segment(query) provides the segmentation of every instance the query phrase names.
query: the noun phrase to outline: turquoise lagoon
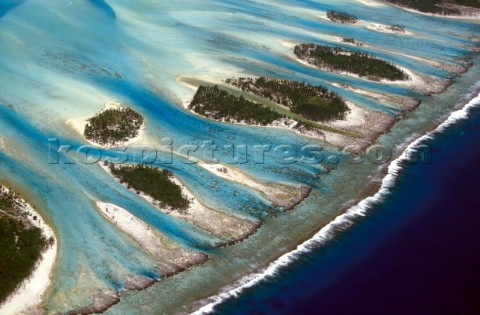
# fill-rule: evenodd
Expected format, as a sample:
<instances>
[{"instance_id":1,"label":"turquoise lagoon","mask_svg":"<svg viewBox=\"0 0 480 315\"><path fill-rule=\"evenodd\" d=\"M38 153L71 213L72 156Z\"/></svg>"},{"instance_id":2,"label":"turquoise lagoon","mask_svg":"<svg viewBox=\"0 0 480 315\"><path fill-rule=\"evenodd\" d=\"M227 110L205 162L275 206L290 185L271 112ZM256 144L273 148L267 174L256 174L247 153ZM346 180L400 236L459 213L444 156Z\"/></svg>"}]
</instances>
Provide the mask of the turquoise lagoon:
<instances>
[{"instance_id":1,"label":"turquoise lagoon","mask_svg":"<svg viewBox=\"0 0 480 315\"><path fill-rule=\"evenodd\" d=\"M121 291L126 278L136 276L157 278L154 259L98 213L94 205L95 200L118 204L182 247L209 254L209 263L160 281L146 291L122 292L121 302L106 312L110 314L145 314L190 312L209 302L204 299L240 284L237 280L264 267L314 234L366 194L365 187L380 180L381 165L366 163L353 165L344 162L340 151L319 141L286 130L224 124L200 118L186 111L182 103L190 99L195 92L179 82L180 78L192 77L216 81L235 76L272 76L325 85L360 106L396 116L406 116L378 141L399 155L408 143L440 123L469 92L478 79L479 69L478 45L480 30L478 21L444 19L412 13L374 1L177 1L27 0L23 1L5 1L0 6L0 136L6 148L0 150L0 181L19 190L54 228L59 242L59 251L53 279L43 305L47 314L66 311L90 304L93 293L111 289ZM210 140L217 145L290 145L299 149L306 145L324 146L324 155L340 161L333 172L323 175L321 164L281 164L268 152L264 164L246 163L233 166L262 182L310 185L314 188L310 196L292 212L284 213L273 207L258 192L220 178L177 155L171 164L157 162L156 166L171 170L200 199L213 208L242 217L260 220L264 223L259 231L242 243L219 249L214 246L219 240L185 221L161 213L113 180L96 164L68 163L51 164L49 158L49 138L84 152L87 142L65 124L68 119L90 116L103 108L107 101L119 101L143 113L147 123L145 146L128 148L127 154L137 158L142 150L164 149L164 138L172 139L174 148L187 144L199 145ZM285 41L306 42L342 46L334 37L354 37L365 45L353 48L373 54L407 68L421 75L455 80L446 93L428 97L404 86L371 82L342 75L318 71L294 61ZM366 22L404 25L412 35L399 35L376 32L361 25L335 24L319 17L330 9L347 10ZM397 105L378 102L373 98L340 88L339 83L378 93L418 98L424 102L417 111L404 114ZM457 65L464 59L474 63L470 71L458 77L434 66L428 60ZM103 156L118 157L119 152L105 151Z\"/></svg>"}]
</instances>

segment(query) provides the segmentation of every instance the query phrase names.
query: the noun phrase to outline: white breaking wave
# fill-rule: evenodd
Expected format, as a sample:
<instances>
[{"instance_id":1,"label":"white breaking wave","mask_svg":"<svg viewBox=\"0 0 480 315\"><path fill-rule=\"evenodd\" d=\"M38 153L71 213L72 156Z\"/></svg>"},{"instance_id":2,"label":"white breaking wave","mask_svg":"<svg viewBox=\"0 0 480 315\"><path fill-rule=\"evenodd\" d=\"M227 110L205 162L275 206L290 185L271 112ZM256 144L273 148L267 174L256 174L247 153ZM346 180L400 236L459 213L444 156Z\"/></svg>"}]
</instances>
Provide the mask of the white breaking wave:
<instances>
[{"instance_id":1,"label":"white breaking wave","mask_svg":"<svg viewBox=\"0 0 480 315\"><path fill-rule=\"evenodd\" d=\"M364 199L331 222L323 228L310 239L301 244L294 250L285 254L265 268L257 272L241 278L231 285L223 288L222 292L217 295L202 300L206 304L192 314L197 315L212 313L216 306L231 298L236 297L246 289L254 286L271 277L275 276L281 268L295 261L302 255L309 252L313 249L323 245L334 237L336 231L344 229L352 225L356 219L365 215L367 211L380 202L389 194L390 190L394 185L400 171L403 167L401 164L409 160L409 154L415 151L422 142L429 139L432 139L434 135L443 131L448 127L461 120L468 118L470 109L476 106L480 105L480 94L468 102L462 109L452 112L447 119L434 130L420 137L408 145L401 155L388 166L388 174L383 178L381 187L375 195Z\"/></svg>"}]
</instances>

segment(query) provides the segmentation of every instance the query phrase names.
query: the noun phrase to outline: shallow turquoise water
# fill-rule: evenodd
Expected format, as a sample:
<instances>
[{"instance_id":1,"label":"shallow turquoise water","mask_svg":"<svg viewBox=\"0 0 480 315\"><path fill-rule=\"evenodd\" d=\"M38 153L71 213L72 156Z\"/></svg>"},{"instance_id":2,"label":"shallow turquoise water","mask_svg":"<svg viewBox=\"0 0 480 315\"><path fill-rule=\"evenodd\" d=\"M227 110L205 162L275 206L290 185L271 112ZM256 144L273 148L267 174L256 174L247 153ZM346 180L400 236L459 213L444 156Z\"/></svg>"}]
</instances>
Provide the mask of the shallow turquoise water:
<instances>
[{"instance_id":1,"label":"shallow turquoise water","mask_svg":"<svg viewBox=\"0 0 480 315\"><path fill-rule=\"evenodd\" d=\"M269 205L257 192L221 179L195 165L188 165L179 157L171 165L157 164L172 171L204 202L219 210L266 221L261 231L245 243L220 250L214 248L216 239L186 222L160 213L108 177L98 166L80 164L50 164L48 158L48 138L54 138L78 148L85 143L64 124L67 119L88 116L100 110L107 101L118 100L139 110L146 118L152 148L160 147L164 136L173 139L175 146L213 141L219 146L231 144L292 145L299 148L306 144L323 144L284 130L228 125L201 119L187 112L181 107L180 100L190 98L194 93L177 82L176 78L196 76L219 79L235 75L268 75L326 85L357 105L395 115L400 112L391 104L383 104L364 96L332 86L331 83L344 83L370 91L425 98L423 109L395 128L391 136L384 137L383 142L394 147L415 132L421 132L455 103L479 71L476 67L444 95L427 98L404 87L374 83L315 70L296 63L286 56L288 49L280 44L280 40L308 41L337 45L328 35L358 38L367 45L361 49L406 67L420 74L446 78L449 74L426 63L397 53L455 64L455 59L474 56L465 46L478 45L469 37L479 37L479 23L422 16L387 6L366 6L356 1L243 1L134 1L6 1L0 8L0 136L8 143L15 143L12 154L0 151L0 178L24 193L54 227L59 239L59 256L51 291L45 304L50 312L69 310L89 303L91 293L108 288L120 289L127 276L141 275L154 276L155 261L99 215L93 205L94 199L115 203L156 228L173 241L193 250L203 250L211 255L211 263L162 282L143 293L129 293L111 313L137 313L139 301L148 301L142 310L158 312L172 311L215 292L220 287L260 266L288 249L301 238L307 237L335 215L342 204L355 196L376 169L376 165L351 166L340 164L336 171L319 179L314 176L320 170L319 166L299 164L278 165L271 155L267 153L268 164L238 164L238 169L266 182L302 183L313 186L315 190L303 206L291 213L283 214ZM347 9L366 21L404 24L416 36L403 36L378 33L359 26L339 25L321 19L316 16L329 8ZM132 155L139 155L140 147L127 151ZM325 153L338 155L335 149L327 148ZM270 213L278 213L277 220L266 216ZM203 286L209 287L201 292L197 289Z\"/></svg>"}]
</instances>

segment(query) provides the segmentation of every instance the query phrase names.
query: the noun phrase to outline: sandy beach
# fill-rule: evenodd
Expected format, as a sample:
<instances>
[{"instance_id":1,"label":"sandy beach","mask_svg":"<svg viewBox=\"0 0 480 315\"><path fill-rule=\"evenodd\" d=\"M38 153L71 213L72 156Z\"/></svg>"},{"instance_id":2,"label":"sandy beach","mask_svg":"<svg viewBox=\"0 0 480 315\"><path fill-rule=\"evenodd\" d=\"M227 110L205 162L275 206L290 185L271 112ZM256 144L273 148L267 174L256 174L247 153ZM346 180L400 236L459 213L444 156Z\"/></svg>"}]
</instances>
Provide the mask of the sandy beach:
<instances>
[{"instance_id":1,"label":"sandy beach","mask_svg":"<svg viewBox=\"0 0 480 315\"><path fill-rule=\"evenodd\" d=\"M86 141L93 146L110 148L115 147L123 147L131 145L141 145L144 141L144 133L146 129L146 123L144 122L140 128L136 137L132 138L127 141L113 145L103 145L91 140L86 139L84 135L85 128L88 122L88 120L98 114L97 112L95 115L84 117L68 119L65 123L71 129L85 141ZM98 113L111 109L116 109L123 108L122 104L114 101L110 101L105 104L105 108Z\"/></svg>"},{"instance_id":2,"label":"sandy beach","mask_svg":"<svg viewBox=\"0 0 480 315\"><path fill-rule=\"evenodd\" d=\"M39 314L43 313L41 306L44 295L50 285L51 278L57 255L57 240L51 227L43 220L41 216L32 206L27 203L22 201L22 212L26 214L26 218L31 225L41 229L43 237L47 240L52 239L52 243L44 250L40 258L35 265L34 269L30 276L21 282L17 287L0 306L0 314L9 315L24 315ZM36 215L36 220L32 219Z\"/></svg>"},{"instance_id":3,"label":"sandy beach","mask_svg":"<svg viewBox=\"0 0 480 315\"><path fill-rule=\"evenodd\" d=\"M193 252L183 248L172 242L148 225L131 214L126 210L113 204L97 201L96 204L98 210L107 220L128 236L146 251L158 259L157 271L161 277L167 277L205 262L209 257L201 252ZM117 292L112 290L99 292L92 295L92 303L76 310L72 310L67 314L80 314L84 315L96 313L102 313L114 305L120 302L121 296L121 292ZM123 291L128 290L143 290L149 287L159 280L140 277L132 277L125 280Z\"/></svg>"},{"instance_id":4,"label":"sandy beach","mask_svg":"<svg viewBox=\"0 0 480 315\"><path fill-rule=\"evenodd\" d=\"M356 150L360 150L364 149L373 143L378 136L388 131L396 121L395 117L359 107L349 101L350 113L342 120L337 120L320 123L327 127L331 127L341 131L352 132L361 135L361 137L353 137L349 135L331 131L317 129L313 130L301 127L301 122L288 118L282 118L264 126L248 124L243 121L231 121L220 120L220 122L232 124L261 127L266 128L277 128L290 130L298 134L308 137L319 139L331 145L341 149L347 147L351 147ZM217 176L229 179L255 190L262 192L262 194L272 205L289 208L288 202L280 200L294 200L299 197L294 194L285 194L286 191L292 192L290 189L277 184L275 190L270 187L261 185L233 172L231 167L223 167L221 172L213 165L199 163L199 165L216 174ZM417 108L420 102L411 98L386 95L381 95L376 93L347 86L345 87L334 83L333 85L361 94L366 95L380 101L384 101L390 104L396 104L403 110L409 111ZM412 75L407 83L427 87L426 83L422 81L422 78L410 71L408 73ZM179 82L182 82L195 92L196 86L179 79ZM310 67L315 67L305 62L295 57L296 61ZM188 108L189 100L183 100L183 105ZM301 191L302 187L294 187L295 192ZM228 86L241 92L243 92L234 86ZM294 43L285 42L282 44L291 45ZM219 85L226 85L222 81ZM190 111L196 115L202 116Z\"/></svg>"},{"instance_id":5,"label":"sandy beach","mask_svg":"<svg viewBox=\"0 0 480 315\"><path fill-rule=\"evenodd\" d=\"M260 226L260 222L242 218L216 210L206 206L195 196L188 189L178 178L172 176L171 180L181 188L182 194L189 202L189 207L185 210L180 210L167 207L160 202L142 192L130 188L130 190L135 193L153 206L161 212L176 217L181 218L218 238L224 240L217 246L222 246L228 244L238 242L246 238L255 232ZM110 176L115 177L107 166L100 165Z\"/></svg>"},{"instance_id":6,"label":"sandy beach","mask_svg":"<svg viewBox=\"0 0 480 315\"><path fill-rule=\"evenodd\" d=\"M229 180L247 187L262 194L266 200L267 200L274 206L280 207L285 211L291 210L307 197L310 191L307 187L282 184L278 183L262 183L249 177L248 175L233 167L228 165L218 164L208 164L203 162L199 162L198 165L219 177Z\"/></svg>"},{"instance_id":7,"label":"sandy beach","mask_svg":"<svg viewBox=\"0 0 480 315\"><path fill-rule=\"evenodd\" d=\"M420 101L416 99L408 97L378 93L354 87L349 85L336 83L332 83L332 85L355 93L361 95L367 96L372 98L384 104L390 104L395 105L406 111L410 111L418 107Z\"/></svg>"},{"instance_id":8,"label":"sandy beach","mask_svg":"<svg viewBox=\"0 0 480 315\"><path fill-rule=\"evenodd\" d=\"M398 80L392 81L383 79L378 82L385 84L392 84L409 87L422 93L428 95L442 93L450 86L451 82L450 80L444 80L428 77L422 76L418 74L411 70L401 66L396 65L396 67L405 72L409 77L407 80ZM323 67L318 67L308 62L297 57L292 53L289 57L299 63L303 65L317 70L330 72L339 74L354 77L358 79L368 81L372 81L365 78L359 76L353 73L348 72L344 71L338 71L331 69Z\"/></svg>"},{"instance_id":9,"label":"sandy beach","mask_svg":"<svg viewBox=\"0 0 480 315\"><path fill-rule=\"evenodd\" d=\"M476 20L480 19L480 9L452 4L445 4L444 7L451 9L456 9L463 13L459 15L441 14L431 13L419 11L414 9L388 2L389 1L383 1L389 5L411 12L424 15L444 18L457 19L472 20ZM356 1L362 1L358 0Z\"/></svg>"},{"instance_id":10,"label":"sandy beach","mask_svg":"<svg viewBox=\"0 0 480 315\"><path fill-rule=\"evenodd\" d=\"M387 132L396 122L396 118L392 116L360 107L350 102L347 102L350 111L346 116L344 120L338 120L325 123L332 127L359 133L365 136L361 139L347 138L338 140L340 135L330 133L326 133L326 137L327 141L337 144L344 148L348 146L355 150L362 150L374 143L379 136Z\"/></svg>"},{"instance_id":11,"label":"sandy beach","mask_svg":"<svg viewBox=\"0 0 480 315\"><path fill-rule=\"evenodd\" d=\"M153 228L130 213L126 210L116 205L97 201L96 204L102 215L136 242L149 253L155 257L159 258L159 263L157 266L158 273L162 276L169 276L187 269L203 262L207 260L208 256L200 252L193 252L183 248L176 244L170 241Z\"/></svg>"}]
</instances>

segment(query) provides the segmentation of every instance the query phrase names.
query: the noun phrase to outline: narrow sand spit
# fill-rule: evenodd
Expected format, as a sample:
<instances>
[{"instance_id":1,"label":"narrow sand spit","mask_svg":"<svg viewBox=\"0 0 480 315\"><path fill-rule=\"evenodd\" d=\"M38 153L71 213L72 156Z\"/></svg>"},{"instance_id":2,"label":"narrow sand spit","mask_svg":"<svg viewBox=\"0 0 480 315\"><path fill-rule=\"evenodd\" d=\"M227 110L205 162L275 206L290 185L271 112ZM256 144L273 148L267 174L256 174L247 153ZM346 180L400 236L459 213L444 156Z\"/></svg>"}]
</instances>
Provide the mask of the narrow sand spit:
<instances>
[{"instance_id":1,"label":"narrow sand spit","mask_svg":"<svg viewBox=\"0 0 480 315\"><path fill-rule=\"evenodd\" d=\"M403 71L409 76L409 80L400 81L395 81L381 80L382 83L387 84L394 84L402 86L405 86L427 95L443 93L451 85L452 81L450 80L445 80L437 79L430 77L421 76L414 72L406 68L397 65L397 67Z\"/></svg>"},{"instance_id":2,"label":"narrow sand spit","mask_svg":"<svg viewBox=\"0 0 480 315\"><path fill-rule=\"evenodd\" d=\"M413 98L401 96L385 94L379 93L358 88L345 84L333 83L332 85L358 94L367 96L372 98L384 104L390 104L395 105L406 111L410 111L415 109L419 106L420 102L419 100Z\"/></svg>"},{"instance_id":3,"label":"narrow sand spit","mask_svg":"<svg viewBox=\"0 0 480 315\"><path fill-rule=\"evenodd\" d=\"M350 102L347 102L350 111L346 116L344 120L337 120L325 123L326 125L337 128L362 134L364 137L360 139L324 131L324 136L326 141L336 145L341 148L350 147L354 150L360 150L364 149L373 143L378 137L386 132L394 125L396 121L395 117L383 113L377 112L360 107Z\"/></svg>"},{"instance_id":4,"label":"narrow sand spit","mask_svg":"<svg viewBox=\"0 0 480 315\"><path fill-rule=\"evenodd\" d=\"M120 143L115 144L117 145L102 145L91 140L86 139L84 135L85 128L87 124L89 119L94 116L89 116L87 117L83 117L72 119L68 119L65 124L72 129L86 141L91 145L101 147L108 147L106 148L115 147L119 147L126 146L134 144L140 144L144 139L144 132L146 128L145 121L139 131L136 137L132 138L127 141ZM104 109L98 113L100 113L109 109L115 109L122 108L121 104L117 102L110 101L105 104Z\"/></svg>"},{"instance_id":5,"label":"narrow sand spit","mask_svg":"<svg viewBox=\"0 0 480 315\"><path fill-rule=\"evenodd\" d=\"M350 102L346 102L350 110L347 114L344 120L337 120L326 123L327 125L345 130L356 132L362 134L367 138L375 139L379 134L384 133L395 120L395 118L389 115L383 113L377 112L360 107Z\"/></svg>"},{"instance_id":6,"label":"narrow sand spit","mask_svg":"<svg viewBox=\"0 0 480 315\"><path fill-rule=\"evenodd\" d=\"M385 5L377 0L356 0L359 2L367 6L371 6L376 7L385 6Z\"/></svg>"},{"instance_id":7,"label":"narrow sand spit","mask_svg":"<svg viewBox=\"0 0 480 315\"><path fill-rule=\"evenodd\" d=\"M201 161L198 165L219 177L238 183L261 193L273 206L281 207L285 211L291 210L303 201L309 195L311 188L307 186L298 186L275 183L276 184L264 184L254 180L247 175L237 169L233 168L233 167L221 164L208 164Z\"/></svg>"},{"instance_id":8,"label":"narrow sand spit","mask_svg":"<svg viewBox=\"0 0 480 315\"><path fill-rule=\"evenodd\" d=\"M451 73L455 74L459 74L467 72L470 65L471 64L465 63L462 65L448 63L429 59L411 55L403 53L396 51L387 50L383 50L384 51L390 54L394 54L418 61L433 65L433 66ZM462 63L465 61L459 60L452 60L458 63Z\"/></svg>"},{"instance_id":9,"label":"narrow sand spit","mask_svg":"<svg viewBox=\"0 0 480 315\"><path fill-rule=\"evenodd\" d=\"M130 237L149 253L160 260L156 269L161 276L170 276L202 263L206 261L208 257L203 253L190 251L179 246L170 241L164 236L163 236L153 228L130 213L126 210L116 205L97 201L96 204L102 215L105 217L118 228Z\"/></svg>"},{"instance_id":10,"label":"narrow sand spit","mask_svg":"<svg viewBox=\"0 0 480 315\"><path fill-rule=\"evenodd\" d=\"M407 30L403 31L397 31L393 29L392 29L391 25L381 24L382 23L364 22L363 21L358 24L370 30L372 30L378 32L392 34L402 35L406 35L410 36L415 34L414 33Z\"/></svg>"},{"instance_id":11,"label":"narrow sand spit","mask_svg":"<svg viewBox=\"0 0 480 315\"><path fill-rule=\"evenodd\" d=\"M48 224L44 221L40 215L32 206L25 202L22 202L22 212L28 214L26 217L29 223L33 226L40 228L43 236L47 241L52 240L50 245L44 250L40 258L37 262L31 275L20 283L16 289L0 306L0 314L8 315L11 314L23 314L27 315L43 313L41 306L43 296L50 285L51 278L57 255L57 240L53 231ZM36 221L32 218L36 216Z\"/></svg>"},{"instance_id":12,"label":"narrow sand spit","mask_svg":"<svg viewBox=\"0 0 480 315\"><path fill-rule=\"evenodd\" d=\"M225 241L216 245L220 246L241 241L257 231L260 226L260 222L237 217L233 215L224 213L210 208L206 206L188 190L186 186L176 177L172 176L171 180L181 187L182 195L189 200L189 207L185 210L172 209L165 206L160 202L154 199L150 196L130 188L131 191L136 193L142 198L151 204L160 211L166 214L181 218L203 230ZM115 178L108 167L101 165L104 170L111 176Z\"/></svg>"},{"instance_id":13,"label":"narrow sand spit","mask_svg":"<svg viewBox=\"0 0 480 315\"><path fill-rule=\"evenodd\" d=\"M126 210L118 206L113 204L96 201L96 206L99 211L105 218L133 240L147 252L159 260L156 269L160 277L168 277L203 263L209 258L205 253L189 251L170 241L144 222L131 214ZM102 313L114 305L120 302L120 293L110 290L92 294L92 303L79 309L68 312L68 314L80 314L84 315L96 313ZM159 280L140 277L127 278L124 284L124 290L144 290Z\"/></svg>"}]
</instances>

